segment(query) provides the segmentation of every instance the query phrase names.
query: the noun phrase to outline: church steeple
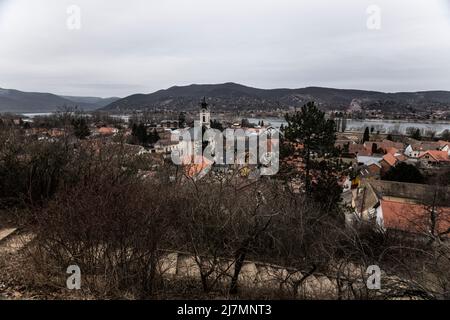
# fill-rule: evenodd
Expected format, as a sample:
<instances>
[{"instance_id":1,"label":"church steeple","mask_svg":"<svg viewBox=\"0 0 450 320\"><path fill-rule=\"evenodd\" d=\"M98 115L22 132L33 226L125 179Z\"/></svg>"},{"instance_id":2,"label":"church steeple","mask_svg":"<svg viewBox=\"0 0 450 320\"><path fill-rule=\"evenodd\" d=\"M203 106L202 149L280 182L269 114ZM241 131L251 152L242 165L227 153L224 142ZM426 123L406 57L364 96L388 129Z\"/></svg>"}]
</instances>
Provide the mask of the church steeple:
<instances>
[{"instance_id":1,"label":"church steeple","mask_svg":"<svg viewBox=\"0 0 450 320\"><path fill-rule=\"evenodd\" d=\"M206 101L206 97L203 97L202 102L200 104L201 108L204 109L209 109L208 106L209 106L207 102Z\"/></svg>"},{"instance_id":2,"label":"church steeple","mask_svg":"<svg viewBox=\"0 0 450 320\"><path fill-rule=\"evenodd\" d=\"M200 110L200 122L201 126L205 126L206 128L210 128L210 112L208 103L206 101L206 97L203 97L202 101L200 104L201 109Z\"/></svg>"}]
</instances>

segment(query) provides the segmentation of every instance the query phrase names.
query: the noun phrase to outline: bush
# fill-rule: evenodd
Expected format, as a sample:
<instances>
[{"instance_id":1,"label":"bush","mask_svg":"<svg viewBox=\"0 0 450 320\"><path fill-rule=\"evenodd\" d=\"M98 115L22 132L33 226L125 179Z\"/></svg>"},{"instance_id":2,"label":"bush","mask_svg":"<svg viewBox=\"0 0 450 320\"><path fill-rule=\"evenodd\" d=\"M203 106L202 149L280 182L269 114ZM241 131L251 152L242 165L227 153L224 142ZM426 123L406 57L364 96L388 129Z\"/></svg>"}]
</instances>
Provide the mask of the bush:
<instances>
[{"instance_id":1,"label":"bush","mask_svg":"<svg viewBox=\"0 0 450 320\"><path fill-rule=\"evenodd\" d=\"M421 173L415 166L402 162L391 168L387 173L383 175L382 179L384 180L401 182L418 183L425 183L425 178Z\"/></svg>"},{"instance_id":2,"label":"bush","mask_svg":"<svg viewBox=\"0 0 450 320\"><path fill-rule=\"evenodd\" d=\"M35 252L35 260L46 262L41 267L42 271L50 274L57 273L73 264L78 265L81 269L89 291L101 296L118 297L128 292L136 297L144 297L153 293L158 283L157 265L161 252L157 249L171 245L171 227L175 215L173 199L168 201L166 192L149 184L127 182L110 185L108 179L87 185L81 185L61 191L55 199L51 201L46 209L35 214L36 223L35 230L39 246Z\"/></svg>"}]
</instances>

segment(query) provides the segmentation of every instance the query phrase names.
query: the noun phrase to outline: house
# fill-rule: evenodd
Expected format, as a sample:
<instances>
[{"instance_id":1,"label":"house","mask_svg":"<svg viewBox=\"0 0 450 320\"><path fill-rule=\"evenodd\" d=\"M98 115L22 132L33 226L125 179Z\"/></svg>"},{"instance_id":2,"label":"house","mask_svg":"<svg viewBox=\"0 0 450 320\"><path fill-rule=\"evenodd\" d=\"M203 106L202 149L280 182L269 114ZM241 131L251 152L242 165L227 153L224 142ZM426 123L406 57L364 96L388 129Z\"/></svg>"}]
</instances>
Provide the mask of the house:
<instances>
[{"instance_id":1,"label":"house","mask_svg":"<svg viewBox=\"0 0 450 320\"><path fill-rule=\"evenodd\" d=\"M443 233L450 230L450 187L435 188L429 185L407 183L364 179L360 182L360 187L353 191L352 207L354 208L356 221L372 224L376 228L383 231L392 230L414 234L427 235L433 227L432 220L432 213L434 218L436 227L436 232Z\"/></svg>"},{"instance_id":2,"label":"house","mask_svg":"<svg viewBox=\"0 0 450 320\"><path fill-rule=\"evenodd\" d=\"M395 142L385 139L381 141L370 141L372 142L367 141L363 144L367 150L380 150L384 152L385 153L387 153L389 149L394 148L398 151L400 150L404 150L405 147L403 143L399 142Z\"/></svg>"},{"instance_id":3,"label":"house","mask_svg":"<svg viewBox=\"0 0 450 320\"><path fill-rule=\"evenodd\" d=\"M438 217L436 224L436 232L443 233L450 229L450 207L438 207L435 209L426 206L426 205L414 203L388 200L381 199L377 212L377 224L385 230L388 229L418 234L427 234L430 232L431 216L432 210L435 210Z\"/></svg>"},{"instance_id":4,"label":"house","mask_svg":"<svg viewBox=\"0 0 450 320\"><path fill-rule=\"evenodd\" d=\"M184 170L186 176L193 179L194 181L200 179L210 172L214 162L211 160L203 156L187 156L182 159Z\"/></svg>"},{"instance_id":5,"label":"house","mask_svg":"<svg viewBox=\"0 0 450 320\"><path fill-rule=\"evenodd\" d=\"M441 151L446 151L449 155L450 157L450 142L442 140L438 140L439 148Z\"/></svg>"},{"instance_id":6,"label":"house","mask_svg":"<svg viewBox=\"0 0 450 320\"><path fill-rule=\"evenodd\" d=\"M111 136L116 134L120 131L116 128L110 127L102 127L98 129L97 128L96 132L98 135L105 136Z\"/></svg>"},{"instance_id":7,"label":"house","mask_svg":"<svg viewBox=\"0 0 450 320\"><path fill-rule=\"evenodd\" d=\"M386 154L385 154L380 162L381 168L381 174L384 174L388 172L391 168L396 166L396 165L399 161L393 154L389 153L388 153Z\"/></svg>"},{"instance_id":8,"label":"house","mask_svg":"<svg viewBox=\"0 0 450 320\"><path fill-rule=\"evenodd\" d=\"M405 150L404 154L409 157L414 158L419 158L420 154L428 150L440 150L440 145L438 142L430 141L424 141L422 142L415 143L413 144L409 144Z\"/></svg>"},{"instance_id":9,"label":"house","mask_svg":"<svg viewBox=\"0 0 450 320\"><path fill-rule=\"evenodd\" d=\"M175 129L179 128L179 121L177 120L162 120L160 123L160 125L162 128Z\"/></svg>"},{"instance_id":10,"label":"house","mask_svg":"<svg viewBox=\"0 0 450 320\"><path fill-rule=\"evenodd\" d=\"M400 150L394 147L389 147L386 149L386 153L391 154L395 156L395 155L400 154L399 151Z\"/></svg>"},{"instance_id":11,"label":"house","mask_svg":"<svg viewBox=\"0 0 450 320\"><path fill-rule=\"evenodd\" d=\"M385 139L382 142L380 147L381 147L386 153L389 148L394 148L398 150L399 151L403 151L405 148L405 144L401 142L395 142Z\"/></svg>"},{"instance_id":12,"label":"house","mask_svg":"<svg viewBox=\"0 0 450 320\"><path fill-rule=\"evenodd\" d=\"M381 176L381 172L382 166L377 162L371 162L366 165L362 166L359 170L360 174L363 179L379 179Z\"/></svg>"},{"instance_id":13,"label":"house","mask_svg":"<svg viewBox=\"0 0 450 320\"><path fill-rule=\"evenodd\" d=\"M348 146L348 152L345 154L349 157L355 158L358 156L372 156L372 152L371 150L367 150L363 144L351 143L349 143ZM342 150L345 150L346 145L345 144L341 146Z\"/></svg>"},{"instance_id":14,"label":"house","mask_svg":"<svg viewBox=\"0 0 450 320\"><path fill-rule=\"evenodd\" d=\"M353 197L352 202L352 206L354 210L357 221L361 221L370 223L374 225L376 224L376 216L377 209L379 205L379 201L378 197L371 184L366 180L362 180L359 187L353 190L352 189Z\"/></svg>"},{"instance_id":15,"label":"house","mask_svg":"<svg viewBox=\"0 0 450 320\"><path fill-rule=\"evenodd\" d=\"M422 152L419 155L419 163L421 167L425 168L429 168L445 166L450 166L450 160L449 155L447 151L429 150L428 151Z\"/></svg>"},{"instance_id":16,"label":"house","mask_svg":"<svg viewBox=\"0 0 450 320\"><path fill-rule=\"evenodd\" d=\"M398 153L394 155L396 159L400 162L405 162L409 159L403 154L398 154Z\"/></svg>"},{"instance_id":17,"label":"house","mask_svg":"<svg viewBox=\"0 0 450 320\"><path fill-rule=\"evenodd\" d=\"M156 153L170 154L173 150L176 150L179 144L180 143L172 140L162 139L161 139L157 142L156 142L152 151Z\"/></svg>"},{"instance_id":18,"label":"house","mask_svg":"<svg viewBox=\"0 0 450 320\"><path fill-rule=\"evenodd\" d=\"M359 156L358 154L357 159L357 163L360 165L368 165L372 163L378 163L384 158L380 156Z\"/></svg>"},{"instance_id":19,"label":"house","mask_svg":"<svg viewBox=\"0 0 450 320\"><path fill-rule=\"evenodd\" d=\"M48 133L50 137L55 138L63 137L66 133L64 129L53 128L53 129L48 130Z\"/></svg>"},{"instance_id":20,"label":"house","mask_svg":"<svg viewBox=\"0 0 450 320\"><path fill-rule=\"evenodd\" d=\"M415 150L413 149L413 145L408 145L404 152L405 155L412 158L417 158L419 156L420 152L421 151Z\"/></svg>"}]
</instances>

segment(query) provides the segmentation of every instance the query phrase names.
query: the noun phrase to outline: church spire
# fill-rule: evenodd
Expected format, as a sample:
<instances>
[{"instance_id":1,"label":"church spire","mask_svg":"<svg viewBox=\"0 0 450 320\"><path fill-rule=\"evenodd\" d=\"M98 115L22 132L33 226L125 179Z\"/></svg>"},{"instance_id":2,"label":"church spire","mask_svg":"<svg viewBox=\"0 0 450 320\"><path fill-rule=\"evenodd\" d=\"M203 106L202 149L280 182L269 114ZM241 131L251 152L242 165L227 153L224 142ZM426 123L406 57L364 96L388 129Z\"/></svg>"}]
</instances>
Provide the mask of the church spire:
<instances>
[{"instance_id":1,"label":"church spire","mask_svg":"<svg viewBox=\"0 0 450 320\"><path fill-rule=\"evenodd\" d=\"M203 126L207 128L210 128L210 111L208 107L208 103L206 101L206 97L203 97L203 99L201 103L200 104L201 108L200 113L200 122L201 126Z\"/></svg>"},{"instance_id":2,"label":"church spire","mask_svg":"<svg viewBox=\"0 0 450 320\"><path fill-rule=\"evenodd\" d=\"M200 106L203 108L201 109L208 109L208 103L206 101L206 97L204 96L201 103L200 102Z\"/></svg>"}]
</instances>

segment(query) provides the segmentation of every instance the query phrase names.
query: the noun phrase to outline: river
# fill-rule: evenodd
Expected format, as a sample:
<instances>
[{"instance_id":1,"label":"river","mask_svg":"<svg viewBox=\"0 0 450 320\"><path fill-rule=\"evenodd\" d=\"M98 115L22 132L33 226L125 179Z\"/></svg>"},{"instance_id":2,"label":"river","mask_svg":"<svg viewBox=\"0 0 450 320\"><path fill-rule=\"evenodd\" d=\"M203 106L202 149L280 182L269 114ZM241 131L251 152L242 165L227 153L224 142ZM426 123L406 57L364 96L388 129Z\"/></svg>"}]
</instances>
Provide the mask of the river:
<instances>
[{"instance_id":1,"label":"river","mask_svg":"<svg viewBox=\"0 0 450 320\"><path fill-rule=\"evenodd\" d=\"M361 132L367 127L370 129L373 128L375 132L379 131L381 133L397 133L406 134L408 128L418 128L424 133L429 130L433 131L437 134L441 134L445 130L450 130L450 122L437 121L433 122L418 122L395 120L363 120L347 119L346 131ZM286 125L287 123L283 118L249 118L248 120L252 123L257 123L262 120L266 124L270 124L275 127L279 128L282 124Z\"/></svg>"}]
</instances>

